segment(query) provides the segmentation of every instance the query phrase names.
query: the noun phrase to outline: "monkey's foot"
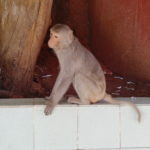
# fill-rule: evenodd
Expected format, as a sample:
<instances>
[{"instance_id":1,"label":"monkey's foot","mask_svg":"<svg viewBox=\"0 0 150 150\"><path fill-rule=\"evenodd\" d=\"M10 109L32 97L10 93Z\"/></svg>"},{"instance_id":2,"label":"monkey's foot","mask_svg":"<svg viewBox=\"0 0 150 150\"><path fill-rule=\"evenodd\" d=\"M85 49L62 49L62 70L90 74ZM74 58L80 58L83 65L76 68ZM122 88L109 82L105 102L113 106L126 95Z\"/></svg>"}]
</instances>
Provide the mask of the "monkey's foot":
<instances>
[{"instance_id":1,"label":"monkey's foot","mask_svg":"<svg viewBox=\"0 0 150 150\"><path fill-rule=\"evenodd\" d=\"M75 97L69 97L67 101L69 104L76 104L80 105L81 103L80 99L79 99Z\"/></svg>"},{"instance_id":2,"label":"monkey's foot","mask_svg":"<svg viewBox=\"0 0 150 150\"><path fill-rule=\"evenodd\" d=\"M50 100L50 97L48 96L43 99L47 100Z\"/></svg>"},{"instance_id":3,"label":"monkey's foot","mask_svg":"<svg viewBox=\"0 0 150 150\"><path fill-rule=\"evenodd\" d=\"M44 111L45 115L49 115L52 114L53 108L54 110L55 105L54 105L50 102L48 102Z\"/></svg>"}]
</instances>

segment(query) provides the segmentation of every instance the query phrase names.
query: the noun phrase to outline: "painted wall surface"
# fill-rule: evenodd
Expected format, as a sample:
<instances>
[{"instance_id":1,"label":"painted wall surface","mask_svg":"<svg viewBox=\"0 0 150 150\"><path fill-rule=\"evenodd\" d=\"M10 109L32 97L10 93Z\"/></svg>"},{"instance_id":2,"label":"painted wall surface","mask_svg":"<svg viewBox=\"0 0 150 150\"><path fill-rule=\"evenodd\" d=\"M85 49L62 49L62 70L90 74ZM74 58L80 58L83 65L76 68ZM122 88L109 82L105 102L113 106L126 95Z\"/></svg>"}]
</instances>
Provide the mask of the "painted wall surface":
<instances>
[{"instance_id":1,"label":"painted wall surface","mask_svg":"<svg viewBox=\"0 0 150 150\"><path fill-rule=\"evenodd\" d=\"M89 0L89 12L91 24L91 43L92 49L95 54L99 60L108 66L113 71L122 75L130 77L134 79L139 79L147 81L150 81L150 22L150 0Z\"/></svg>"}]
</instances>

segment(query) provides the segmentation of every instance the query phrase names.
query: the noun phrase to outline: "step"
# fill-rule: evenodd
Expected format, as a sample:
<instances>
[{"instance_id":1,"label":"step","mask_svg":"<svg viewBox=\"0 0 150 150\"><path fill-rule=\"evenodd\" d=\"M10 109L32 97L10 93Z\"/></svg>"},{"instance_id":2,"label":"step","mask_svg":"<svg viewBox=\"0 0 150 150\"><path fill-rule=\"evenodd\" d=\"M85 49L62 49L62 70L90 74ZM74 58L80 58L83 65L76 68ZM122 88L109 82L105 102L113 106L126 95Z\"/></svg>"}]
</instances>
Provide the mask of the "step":
<instances>
[{"instance_id":1,"label":"step","mask_svg":"<svg viewBox=\"0 0 150 150\"><path fill-rule=\"evenodd\" d=\"M142 114L142 119L140 124L137 120L137 115L131 107L125 106L112 105L103 103L92 105L79 106L75 105L65 104L61 104L57 106L52 115L46 117L43 112L45 107L45 100L38 98L33 99L1 99L0 102L0 150L150 150L150 98L138 98L134 99L128 98L118 98L124 100L131 100L136 103Z\"/></svg>"}]
</instances>

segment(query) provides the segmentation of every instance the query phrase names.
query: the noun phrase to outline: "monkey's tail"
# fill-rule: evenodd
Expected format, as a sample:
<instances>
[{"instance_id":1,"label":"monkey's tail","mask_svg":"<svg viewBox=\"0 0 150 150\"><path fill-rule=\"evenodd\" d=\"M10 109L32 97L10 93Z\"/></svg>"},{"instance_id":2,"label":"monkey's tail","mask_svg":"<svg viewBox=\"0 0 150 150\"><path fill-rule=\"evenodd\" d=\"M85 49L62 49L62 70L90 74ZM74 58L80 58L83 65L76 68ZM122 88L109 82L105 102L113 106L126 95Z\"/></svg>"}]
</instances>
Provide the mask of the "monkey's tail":
<instances>
[{"instance_id":1,"label":"monkey's tail","mask_svg":"<svg viewBox=\"0 0 150 150\"><path fill-rule=\"evenodd\" d=\"M137 113L138 117L138 120L140 123L141 119L141 115L140 111L137 107L136 105L129 101L124 101L113 99L111 95L107 94L106 94L104 98L104 101L109 102L107 103L115 104L128 105L132 107Z\"/></svg>"}]
</instances>

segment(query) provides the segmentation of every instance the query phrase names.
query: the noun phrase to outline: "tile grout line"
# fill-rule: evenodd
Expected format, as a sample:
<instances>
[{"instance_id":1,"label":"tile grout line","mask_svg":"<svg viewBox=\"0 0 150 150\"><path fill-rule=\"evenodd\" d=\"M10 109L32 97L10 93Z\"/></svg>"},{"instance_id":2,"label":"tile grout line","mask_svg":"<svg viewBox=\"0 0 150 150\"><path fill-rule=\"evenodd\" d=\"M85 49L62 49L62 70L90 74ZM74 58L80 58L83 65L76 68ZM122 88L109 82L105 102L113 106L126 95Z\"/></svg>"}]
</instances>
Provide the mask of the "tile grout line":
<instances>
[{"instance_id":1,"label":"tile grout line","mask_svg":"<svg viewBox=\"0 0 150 150\"><path fill-rule=\"evenodd\" d=\"M144 150L150 149L150 147L122 147L121 150L128 150L135 149L139 150L142 149L146 149Z\"/></svg>"},{"instance_id":2,"label":"tile grout line","mask_svg":"<svg viewBox=\"0 0 150 150\"><path fill-rule=\"evenodd\" d=\"M79 149L79 106L77 106L77 140L76 138L77 142L77 150Z\"/></svg>"},{"instance_id":3,"label":"tile grout line","mask_svg":"<svg viewBox=\"0 0 150 150\"><path fill-rule=\"evenodd\" d=\"M33 122L32 120L33 124L33 150L35 150L35 108L34 99L33 101Z\"/></svg>"},{"instance_id":4,"label":"tile grout line","mask_svg":"<svg viewBox=\"0 0 150 150\"><path fill-rule=\"evenodd\" d=\"M121 106L119 104L119 130L120 142L120 150L121 150L122 141L121 140L121 133L122 135L121 128Z\"/></svg>"}]
</instances>

